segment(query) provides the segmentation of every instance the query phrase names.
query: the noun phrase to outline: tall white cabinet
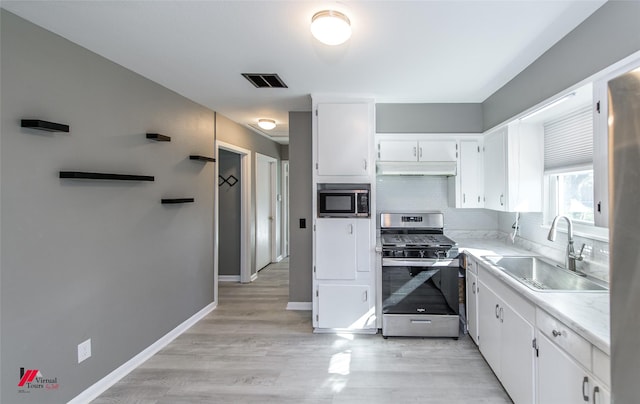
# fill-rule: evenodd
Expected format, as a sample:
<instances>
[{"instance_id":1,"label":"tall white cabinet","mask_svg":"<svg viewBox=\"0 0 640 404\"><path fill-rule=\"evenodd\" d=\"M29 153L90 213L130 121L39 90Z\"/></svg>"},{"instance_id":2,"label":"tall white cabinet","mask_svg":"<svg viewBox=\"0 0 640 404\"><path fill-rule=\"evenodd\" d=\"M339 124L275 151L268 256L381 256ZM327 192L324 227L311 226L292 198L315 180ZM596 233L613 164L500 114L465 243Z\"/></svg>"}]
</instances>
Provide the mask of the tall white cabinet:
<instances>
[{"instance_id":1,"label":"tall white cabinet","mask_svg":"<svg viewBox=\"0 0 640 404\"><path fill-rule=\"evenodd\" d=\"M375 105L373 100L357 98L342 99L313 95L313 182L312 187L314 220L313 253L313 325L315 332L330 332L343 331L375 333L380 326L376 312L375 227L375 166L374 161ZM371 217L324 218L317 215L317 193L319 184L331 184L348 187L344 184L366 184L370 189L369 198Z\"/></svg>"}]
</instances>

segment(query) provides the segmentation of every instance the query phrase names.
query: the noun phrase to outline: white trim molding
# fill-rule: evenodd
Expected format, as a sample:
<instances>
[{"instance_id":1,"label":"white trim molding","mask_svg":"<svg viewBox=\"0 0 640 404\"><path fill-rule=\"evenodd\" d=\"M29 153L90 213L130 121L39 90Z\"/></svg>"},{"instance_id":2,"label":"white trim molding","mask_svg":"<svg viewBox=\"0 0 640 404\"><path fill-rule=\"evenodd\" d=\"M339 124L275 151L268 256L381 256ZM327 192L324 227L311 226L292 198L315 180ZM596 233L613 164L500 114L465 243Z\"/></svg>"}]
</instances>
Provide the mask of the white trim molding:
<instances>
[{"instance_id":1,"label":"white trim molding","mask_svg":"<svg viewBox=\"0 0 640 404\"><path fill-rule=\"evenodd\" d=\"M307 311L311 311L312 309L312 302L288 302L286 309L287 310Z\"/></svg>"},{"instance_id":2,"label":"white trim molding","mask_svg":"<svg viewBox=\"0 0 640 404\"><path fill-rule=\"evenodd\" d=\"M219 275L218 278L219 282L240 282L240 275Z\"/></svg>"},{"instance_id":3,"label":"white trim molding","mask_svg":"<svg viewBox=\"0 0 640 404\"><path fill-rule=\"evenodd\" d=\"M162 337L154 343L98 381L67 403L70 404L82 404L87 403L95 399L139 366L158 352L216 308L217 303L213 302L205 307Z\"/></svg>"}]
</instances>

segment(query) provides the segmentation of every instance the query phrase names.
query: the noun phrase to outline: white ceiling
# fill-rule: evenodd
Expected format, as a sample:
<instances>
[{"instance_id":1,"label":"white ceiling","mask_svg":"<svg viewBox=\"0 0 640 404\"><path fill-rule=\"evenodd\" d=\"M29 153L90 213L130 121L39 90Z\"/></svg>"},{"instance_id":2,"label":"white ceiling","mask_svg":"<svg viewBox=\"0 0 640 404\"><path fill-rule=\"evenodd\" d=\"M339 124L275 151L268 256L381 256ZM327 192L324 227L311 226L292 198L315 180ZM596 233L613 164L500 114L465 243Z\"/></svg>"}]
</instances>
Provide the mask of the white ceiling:
<instances>
[{"instance_id":1,"label":"white ceiling","mask_svg":"<svg viewBox=\"0 0 640 404\"><path fill-rule=\"evenodd\" d=\"M480 103L506 83L601 6L606 0L528 0L354 1L222 1L218 0L130 1L4 1L2 7L134 71L263 134L255 125L259 118L274 118L279 125L271 134L285 144L288 133L288 111L310 111L312 94L349 94L368 95L383 103ZM348 43L330 48L314 40L309 31L311 15L330 6L347 13L352 23L353 34ZM278 73L287 85L288 89L256 89L240 75L246 73Z\"/></svg>"}]
</instances>

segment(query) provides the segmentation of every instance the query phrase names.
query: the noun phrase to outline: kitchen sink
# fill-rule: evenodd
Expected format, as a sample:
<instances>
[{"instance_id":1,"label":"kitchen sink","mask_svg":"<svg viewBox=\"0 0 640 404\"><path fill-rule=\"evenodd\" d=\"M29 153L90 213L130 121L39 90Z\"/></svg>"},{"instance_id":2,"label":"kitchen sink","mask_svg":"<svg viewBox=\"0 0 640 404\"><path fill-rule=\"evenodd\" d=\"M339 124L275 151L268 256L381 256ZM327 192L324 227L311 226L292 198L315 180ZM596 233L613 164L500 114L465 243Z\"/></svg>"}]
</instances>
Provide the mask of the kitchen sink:
<instances>
[{"instance_id":1,"label":"kitchen sink","mask_svg":"<svg viewBox=\"0 0 640 404\"><path fill-rule=\"evenodd\" d=\"M606 291L609 289L605 285L587 278L577 273L572 272L565 269L560 265L538 256L483 256L485 260L502 270L507 274L528 287L536 291L554 291L580 292Z\"/></svg>"}]
</instances>

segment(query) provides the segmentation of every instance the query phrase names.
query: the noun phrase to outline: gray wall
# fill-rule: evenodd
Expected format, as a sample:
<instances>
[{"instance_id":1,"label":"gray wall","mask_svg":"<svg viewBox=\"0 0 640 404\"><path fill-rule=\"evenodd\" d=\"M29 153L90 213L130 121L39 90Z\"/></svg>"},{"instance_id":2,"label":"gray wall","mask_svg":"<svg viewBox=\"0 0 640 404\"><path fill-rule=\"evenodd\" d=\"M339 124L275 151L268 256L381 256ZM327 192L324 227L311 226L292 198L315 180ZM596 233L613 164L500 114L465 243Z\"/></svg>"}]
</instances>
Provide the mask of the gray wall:
<instances>
[{"instance_id":1,"label":"gray wall","mask_svg":"<svg viewBox=\"0 0 640 404\"><path fill-rule=\"evenodd\" d=\"M251 193L251 238L252 242L251 247L252 252L250 266L252 274L256 273L255 262L255 246L256 224L256 178L255 174L256 160L255 152L280 160L280 145L260 135L220 114L216 114L216 139L251 151L251 182L252 186ZM278 172L278 190L280 185L280 163L277 164Z\"/></svg>"},{"instance_id":2,"label":"gray wall","mask_svg":"<svg viewBox=\"0 0 640 404\"><path fill-rule=\"evenodd\" d=\"M289 302L312 302L312 190L312 158L312 117L311 112L289 112L290 186L290 249ZM306 228L302 229L299 226L299 219L306 219Z\"/></svg>"},{"instance_id":3,"label":"gray wall","mask_svg":"<svg viewBox=\"0 0 640 404\"><path fill-rule=\"evenodd\" d=\"M289 145L280 145L280 149L281 159L284 160L289 160Z\"/></svg>"},{"instance_id":4,"label":"gray wall","mask_svg":"<svg viewBox=\"0 0 640 404\"><path fill-rule=\"evenodd\" d=\"M213 219L214 165L188 160L191 153L214 155L214 113L144 78L3 10L1 14L1 150L0 154L1 214L0 293L2 339L1 349L2 403L58 403L70 400L213 301L214 297L213 246ZM58 179L59 170L93 171L155 175L156 182L71 181ZM59 390L40 389L20 394L17 385L19 368L39 369L46 378L57 378ZM70 124L71 133L48 133L19 128L21 118L36 118ZM77 345L91 337L93 357L77 365ZM195 197L195 203L169 206L159 204L162 197ZM146 140L146 131L156 131L173 137L169 144Z\"/></svg>"},{"instance_id":5,"label":"gray wall","mask_svg":"<svg viewBox=\"0 0 640 404\"><path fill-rule=\"evenodd\" d=\"M241 239L240 235L241 223L241 185L239 181L232 186L228 183L223 183L218 187L219 209L218 228L219 226L219 247L218 251L219 267L219 275L229 275L240 276L240 247ZM232 175L238 180L241 178L240 161L240 155L221 149L219 153L218 163L219 175L225 179ZM234 180L229 179L230 183Z\"/></svg>"},{"instance_id":6,"label":"gray wall","mask_svg":"<svg viewBox=\"0 0 640 404\"><path fill-rule=\"evenodd\" d=\"M512 80L483 102L484 130L489 129L525 110L589 77L616 62L640 50L640 1L614 1L610 0Z\"/></svg>"},{"instance_id":7,"label":"gray wall","mask_svg":"<svg viewBox=\"0 0 640 404\"><path fill-rule=\"evenodd\" d=\"M376 133L482 133L483 129L482 104L376 104Z\"/></svg>"}]
</instances>

